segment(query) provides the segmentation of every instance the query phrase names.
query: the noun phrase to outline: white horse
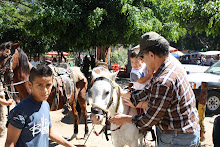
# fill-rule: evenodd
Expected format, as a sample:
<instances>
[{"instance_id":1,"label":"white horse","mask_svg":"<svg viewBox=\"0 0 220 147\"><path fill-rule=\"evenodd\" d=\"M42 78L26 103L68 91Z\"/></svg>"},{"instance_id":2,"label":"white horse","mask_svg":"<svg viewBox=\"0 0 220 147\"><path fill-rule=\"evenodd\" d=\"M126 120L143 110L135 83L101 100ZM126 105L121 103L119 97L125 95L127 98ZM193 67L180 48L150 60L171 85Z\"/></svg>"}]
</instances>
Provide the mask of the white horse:
<instances>
[{"instance_id":1,"label":"white horse","mask_svg":"<svg viewBox=\"0 0 220 147\"><path fill-rule=\"evenodd\" d=\"M104 114L100 114L94 113L94 111L98 112L100 111L104 111L108 113L108 116L112 117L116 114L124 114L133 115L137 114L137 112L135 108L130 108L124 104L119 94L120 94L120 87L115 83L115 79L117 75L117 72L113 73L105 69L103 69L99 67L96 67L92 72L93 85L91 89L92 96L93 100L93 105L92 109L93 109L91 116L90 116L92 121L94 124L98 124L102 123L103 115ZM112 129L111 134L113 141L114 146L117 147L123 147L127 145L131 147L137 147L138 145L138 139L143 137L143 135L139 134L139 130L138 129L135 125L131 124L125 124L121 126L117 126L113 124L111 124L110 128ZM142 140L141 142L141 147L142 145Z\"/></svg>"}]
</instances>

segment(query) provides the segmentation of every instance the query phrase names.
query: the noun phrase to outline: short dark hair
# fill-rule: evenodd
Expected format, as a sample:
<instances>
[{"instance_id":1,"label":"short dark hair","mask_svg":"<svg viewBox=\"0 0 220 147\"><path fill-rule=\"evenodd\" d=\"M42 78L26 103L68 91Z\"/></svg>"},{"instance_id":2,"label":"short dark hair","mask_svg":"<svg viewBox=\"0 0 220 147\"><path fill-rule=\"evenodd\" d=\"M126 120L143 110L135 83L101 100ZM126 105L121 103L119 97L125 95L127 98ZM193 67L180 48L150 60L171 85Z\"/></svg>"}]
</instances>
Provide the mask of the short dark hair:
<instances>
[{"instance_id":1,"label":"short dark hair","mask_svg":"<svg viewBox=\"0 0 220 147\"><path fill-rule=\"evenodd\" d=\"M156 55L160 57L163 56L168 56L169 54L169 43L166 41L162 42L161 42L157 44L146 48L144 52L146 53L150 53L148 52L150 51Z\"/></svg>"},{"instance_id":2,"label":"short dark hair","mask_svg":"<svg viewBox=\"0 0 220 147\"><path fill-rule=\"evenodd\" d=\"M138 55L137 52L133 51L131 51L130 58L137 58L138 56ZM139 56L141 58L143 58L143 56Z\"/></svg>"},{"instance_id":3,"label":"short dark hair","mask_svg":"<svg viewBox=\"0 0 220 147\"><path fill-rule=\"evenodd\" d=\"M51 68L47 65L45 64L38 64L37 66L32 68L30 72L29 81L32 82L33 82L36 77L52 77L53 75Z\"/></svg>"},{"instance_id":4,"label":"short dark hair","mask_svg":"<svg viewBox=\"0 0 220 147\"><path fill-rule=\"evenodd\" d=\"M154 53L156 55L160 57L164 56L168 56L169 54L169 42L162 36L155 32L148 32L144 34L140 37L140 50L139 55L143 55L141 54L146 53L148 54L149 52L150 51Z\"/></svg>"}]
</instances>

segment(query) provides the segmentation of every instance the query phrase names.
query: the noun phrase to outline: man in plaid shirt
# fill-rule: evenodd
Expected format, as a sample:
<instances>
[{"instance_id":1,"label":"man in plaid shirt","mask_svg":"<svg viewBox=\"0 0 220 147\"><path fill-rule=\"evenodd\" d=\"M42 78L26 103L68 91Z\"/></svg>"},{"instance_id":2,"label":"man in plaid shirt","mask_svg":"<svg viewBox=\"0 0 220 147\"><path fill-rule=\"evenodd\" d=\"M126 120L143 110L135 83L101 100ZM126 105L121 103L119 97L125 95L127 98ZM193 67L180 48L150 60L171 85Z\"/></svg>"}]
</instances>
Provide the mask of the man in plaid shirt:
<instances>
[{"instance_id":1,"label":"man in plaid shirt","mask_svg":"<svg viewBox=\"0 0 220 147\"><path fill-rule=\"evenodd\" d=\"M109 120L110 122L118 125L122 125L126 123L132 123L136 125L139 129L145 128L149 128L156 124L157 130L157 138L159 147L187 146L193 147L197 147L199 145L200 135L200 128L199 123L198 112L196 108L196 103L194 94L188 81L186 76L187 76L180 63L169 55L169 43L165 38L154 32L148 32L141 36L140 41L140 48L139 55L144 55L144 60L149 70L155 71L149 87L142 91L136 91L131 94L125 93L121 96L128 97L128 99L124 98L125 103L136 106L142 103L145 107L147 102L148 107L146 107L145 112L139 115L130 116L128 115L117 115Z\"/></svg>"}]
</instances>

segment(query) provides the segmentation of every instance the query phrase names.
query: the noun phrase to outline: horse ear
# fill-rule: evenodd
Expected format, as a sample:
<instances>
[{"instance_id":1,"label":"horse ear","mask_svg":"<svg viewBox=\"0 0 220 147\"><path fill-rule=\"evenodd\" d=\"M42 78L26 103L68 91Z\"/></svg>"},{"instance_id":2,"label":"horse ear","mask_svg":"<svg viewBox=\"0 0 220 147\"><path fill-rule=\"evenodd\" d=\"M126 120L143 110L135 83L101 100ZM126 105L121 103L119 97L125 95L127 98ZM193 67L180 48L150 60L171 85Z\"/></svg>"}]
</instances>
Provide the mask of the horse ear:
<instances>
[{"instance_id":1,"label":"horse ear","mask_svg":"<svg viewBox=\"0 0 220 147\"><path fill-rule=\"evenodd\" d=\"M17 49L21 44L21 42L17 42L19 43L15 43L11 46L13 50L14 48L14 50Z\"/></svg>"},{"instance_id":2,"label":"horse ear","mask_svg":"<svg viewBox=\"0 0 220 147\"><path fill-rule=\"evenodd\" d=\"M111 76L110 77L113 82L117 77L119 71L115 71L117 72L111 73Z\"/></svg>"}]
</instances>

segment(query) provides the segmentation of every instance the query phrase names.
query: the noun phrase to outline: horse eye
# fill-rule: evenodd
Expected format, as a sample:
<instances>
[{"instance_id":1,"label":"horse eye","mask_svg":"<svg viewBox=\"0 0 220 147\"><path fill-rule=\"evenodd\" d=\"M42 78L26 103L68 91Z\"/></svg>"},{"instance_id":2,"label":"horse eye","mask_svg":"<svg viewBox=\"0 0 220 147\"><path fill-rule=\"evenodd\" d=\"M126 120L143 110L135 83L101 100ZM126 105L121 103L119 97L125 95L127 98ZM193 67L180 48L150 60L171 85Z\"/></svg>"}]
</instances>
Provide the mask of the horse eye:
<instances>
[{"instance_id":1,"label":"horse eye","mask_svg":"<svg viewBox=\"0 0 220 147\"><path fill-rule=\"evenodd\" d=\"M109 91L107 91L106 94L107 96L109 93Z\"/></svg>"}]
</instances>

